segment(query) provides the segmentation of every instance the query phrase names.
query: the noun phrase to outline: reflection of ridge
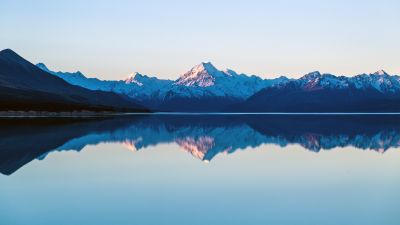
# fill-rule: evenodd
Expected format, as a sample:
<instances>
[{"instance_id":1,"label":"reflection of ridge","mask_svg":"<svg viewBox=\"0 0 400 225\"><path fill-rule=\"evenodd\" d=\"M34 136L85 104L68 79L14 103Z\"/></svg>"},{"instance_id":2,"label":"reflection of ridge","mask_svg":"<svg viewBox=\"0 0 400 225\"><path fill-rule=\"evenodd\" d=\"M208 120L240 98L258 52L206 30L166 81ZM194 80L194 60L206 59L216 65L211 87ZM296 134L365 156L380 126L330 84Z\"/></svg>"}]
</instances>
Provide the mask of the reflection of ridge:
<instances>
[{"instance_id":1,"label":"reflection of ridge","mask_svg":"<svg viewBox=\"0 0 400 225\"><path fill-rule=\"evenodd\" d=\"M297 144L311 151L318 152L322 149L351 146L360 149L371 149L379 152L383 152L390 148L400 147L400 117L392 116L263 116L187 116L160 115L139 117L135 116L95 119L59 119L6 120L0 122L0 172L10 174L35 158L44 159L49 151L82 150L85 146L103 143L120 143L133 152L164 143L175 143L195 157L204 161L211 161L217 154L224 153L229 154L241 149L252 148L265 144L275 144L283 147L292 144Z\"/></svg>"},{"instance_id":2,"label":"reflection of ridge","mask_svg":"<svg viewBox=\"0 0 400 225\"><path fill-rule=\"evenodd\" d=\"M214 138L207 136L203 136L205 137L199 137L197 140L193 138L189 137L184 138L175 140L181 148L182 148L193 155L195 157L199 159L203 160L206 154L215 144Z\"/></svg>"},{"instance_id":3,"label":"reflection of ridge","mask_svg":"<svg viewBox=\"0 0 400 225\"><path fill-rule=\"evenodd\" d=\"M128 149L129 150L133 152L135 152L139 150L136 148L136 144L142 141L142 138L137 138L139 139L131 140L126 139L126 140L122 142L122 145Z\"/></svg>"},{"instance_id":4,"label":"reflection of ridge","mask_svg":"<svg viewBox=\"0 0 400 225\"><path fill-rule=\"evenodd\" d=\"M120 143L130 150L134 149L138 151L148 147L157 145L163 143L176 143L184 150L190 153L197 158L204 160L211 160L217 154L221 152L226 152L230 153L239 149L244 149L249 146L256 147L262 144L265 137L244 124L232 125L225 127L221 124L215 124L215 127L210 126L202 127L200 123L193 127L189 124L174 125L164 121L157 122L156 127L152 120L148 120L136 122L130 125L121 130L116 130L115 132L104 134L92 134L74 139L57 148L57 150L75 150L79 151L87 145L94 145L102 143Z\"/></svg>"},{"instance_id":5,"label":"reflection of ridge","mask_svg":"<svg viewBox=\"0 0 400 225\"><path fill-rule=\"evenodd\" d=\"M23 119L4 119L0 120L0 172L8 175L14 172L24 165L36 158L44 159L49 151L56 149L72 140L77 140L81 139L80 145L74 146L77 148L67 148L68 150L73 149L79 151L89 143L91 135L112 133L118 129L123 129L126 125L124 120L119 120L108 118L57 118L53 119L47 118L37 118L33 119L25 118ZM130 118L131 122L139 118Z\"/></svg>"}]
</instances>

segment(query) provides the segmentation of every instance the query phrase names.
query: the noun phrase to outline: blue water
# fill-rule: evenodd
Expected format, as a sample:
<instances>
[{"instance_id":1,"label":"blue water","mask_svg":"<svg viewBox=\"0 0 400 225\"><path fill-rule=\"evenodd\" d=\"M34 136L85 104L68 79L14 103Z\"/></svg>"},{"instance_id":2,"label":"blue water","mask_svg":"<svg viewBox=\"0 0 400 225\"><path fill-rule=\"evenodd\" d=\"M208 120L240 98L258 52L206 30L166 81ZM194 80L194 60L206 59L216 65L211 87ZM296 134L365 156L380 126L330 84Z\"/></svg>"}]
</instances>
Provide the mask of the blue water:
<instances>
[{"instance_id":1,"label":"blue water","mask_svg":"<svg viewBox=\"0 0 400 225\"><path fill-rule=\"evenodd\" d=\"M265 115L261 116L193 115L160 115L156 116L135 116L88 119L13 119L0 121L0 210L0 224L10 225L85 224L306 224L400 225L400 116L326 116L322 117L306 116L289 117Z\"/></svg>"}]
</instances>

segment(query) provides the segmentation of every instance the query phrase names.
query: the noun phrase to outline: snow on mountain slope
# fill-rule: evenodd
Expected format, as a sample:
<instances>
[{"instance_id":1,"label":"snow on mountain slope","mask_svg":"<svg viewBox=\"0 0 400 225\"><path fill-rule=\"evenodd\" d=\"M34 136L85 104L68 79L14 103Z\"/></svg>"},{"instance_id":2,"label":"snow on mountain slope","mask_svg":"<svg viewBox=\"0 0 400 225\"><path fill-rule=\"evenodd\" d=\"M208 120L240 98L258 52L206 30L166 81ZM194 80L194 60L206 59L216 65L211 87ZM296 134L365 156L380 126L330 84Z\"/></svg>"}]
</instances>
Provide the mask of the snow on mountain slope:
<instances>
[{"instance_id":1,"label":"snow on mountain slope","mask_svg":"<svg viewBox=\"0 0 400 225\"><path fill-rule=\"evenodd\" d=\"M214 97L226 97L240 99L245 99L249 97L253 94L262 89L277 84L287 82L289 79L285 77L269 80L265 80L255 75L250 76L243 74L238 74L232 70L228 70L221 71L217 69L210 63L202 63L194 67L175 81L159 79L155 77L150 77L139 73L135 73L124 80L110 81L104 80L100 80L96 78L87 78L80 72L68 73L70 72L55 72L48 69L42 62L36 65L43 70L61 78L72 84L84 87L93 90L97 90L110 91L126 95L141 100L163 100L170 97L191 98Z\"/></svg>"},{"instance_id":2,"label":"snow on mountain slope","mask_svg":"<svg viewBox=\"0 0 400 225\"><path fill-rule=\"evenodd\" d=\"M100 80L96 78L88 78L81 73L80 71L74 72L62 72L60 71L56 72L49 69L46 65L42 63L38 63L36 66L43 70L47 72L63 79L69 83L75 85L87 88L88 89L93 90L112 91L113 87L115 86L115 82L113 81L106 81Z\"/></svg>"},{"instance_id":3,"label":"snow on mountain slope","mask_svg":"<svg viewBox=\"0 0 400 225\"><path fill-rule=\"evenodd\" d=\"M56 76L57 76L74 85L81 86L93 90L98 90L114 92L120 94L124 94L133 98L145 98L158 97L157 93L163 92L162 90L172 83L172 81L158 79L154 77L151 77L137 73L135 73L124 80L100 80L96 78L87 78L80 72L68 73L70 72L55 72L48 69L42 62L36 65L42 69Z\"/></svg>"},{"instance_id":4,"label":"snow on mountain slope","mask_svg":"<svg viewBox=\"0 0 400 225\"><path fill-rule=\"evenodd\" d=\"M382 70L369 74L363 74L357 75L353 77L343 76L337 76L330 74L322 74L318 71L312 72L294 81L297 86L302 88L306 90L313 90L326 88L333 89L343 89L352 87L360 90L373 89L377 90L382 93L392 94L400 91L400 77L396 75L390 75L384 71Z\"/></svg>"},{"instance_id":5,"label":"snow on mountain slope","mask_svg":"<svg viewBox=\"0 0 400 225\"><path fill-rule=\"evenodd\" d=\"M180 77L175 83L177 85L191 86L204 87L209 87L214 85L216 81L216 79L224 77L226 74L221 71L217 70L212 64L208 62L209 63L202 63L198 65L197 65L187 72Z\"/></svg>"},{"instance_id":6,"label":"snow on mountain slope","mask_svg":"<svg viewBox=\"0 0 400 225\"><path fill-rule=\"evenodd\" d=\"M127 78L114 89L113 91L119 92L127 95L131 97L142 99L154 98L159 99L163 97L171 85L173 81L167 80L159 79L155 77L150 77L136 72L132 75Z\"/></svg>"},{"instance_id":7,"label":"snow on mountain slope","mask_svg":"<svg viewBox=\"0 0 400 225\"><path fill-rule=\"evenodd\" d=\"M257 76L250 76L243 74L238 74L234 71L229 69L222 71L215 68L210 62L206 63L202 63L194 67L175 81L173 90L177 91L179 92L181 88L175 86L184 86L192 88L190 89L184 89L184 91L195 92L192 96L200 95L207 96L230 97L241 99L245 99L249 97L253 94L262 89L279 83L287 82L289 79L285 77L269 80L264 80Z\"/></svg>"},{"instance_id":8,"label":"snow on mountain slope","mask_svg":"<svg viewBox=\"0 0 400 225\"><path fill-rule=\"evenodd\" d=\"M353 77L351 80L357 88L362 89L369 88L373 88L383 93L394 93L400 91L400 77L396 75L390 75L384 71L382 70L381 70L371 74L363 74Z\"/></svg>"},{"instance_id":9,"label":"snow on mountain slope","mask_svg":"<svg viewBox=\"0 0 400 225\"><path fill-rule=\"evenodd\" d=\"M346 77L340 76L338 77L331 74L322 74L318 71L316 71L305 75L296 81L302 88L310 90L315 89L328 88L332 88L332 89L336 88L338 89L345 88L349 86L349 83Z\"/></svg>"},{"instance_id":10,"label":"snow on mountain slope","mask_svg":"<svg viewBox=\"0 0 400 225\"><path fill-rule=\"evenodd\" d=\"M174 102L171 107L187 107L184 102L188 100L194 100L199 101L203 100L215 102L217 98L221 103L228 99L231 101L240 101L245 100L262 90L269 87L284 87L289 83L298 88L308 91L327 89L333 89L342 90L350 88L361 90L376 90L382 93L392 95L400 92L400 76L390 75L382 70L369 74L363 74L352 77L344 76L337 76L330 74L322 74L317 71L309 73L298 79L289 79L285 77L281 77L274 79L263 79L254 75L239 74L234 71L229 69L219 70L211 63L207 62L195 66L181 76L176 80L164 80L136 73L123 80L108 81L95 78L87 78L79 71L74 73L62 72L55 72L48 69L45 65L41 63L37 65L41 69L61 78L72 84L84 87L93 90L109 91L129 96L141 102L149 107L153 107L161 104L167 106ZM203 108L210 105L204 104Z\"/></svg>"}]
</instances>

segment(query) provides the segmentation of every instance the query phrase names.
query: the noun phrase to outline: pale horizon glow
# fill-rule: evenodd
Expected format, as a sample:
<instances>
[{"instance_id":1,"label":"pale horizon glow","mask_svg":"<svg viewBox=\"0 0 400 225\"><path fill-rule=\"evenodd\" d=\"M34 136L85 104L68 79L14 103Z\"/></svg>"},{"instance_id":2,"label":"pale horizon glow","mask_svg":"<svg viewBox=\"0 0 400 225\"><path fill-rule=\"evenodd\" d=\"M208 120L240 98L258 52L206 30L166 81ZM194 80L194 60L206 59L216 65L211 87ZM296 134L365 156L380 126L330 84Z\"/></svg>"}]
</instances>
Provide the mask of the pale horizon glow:
<instances>
[{"instance_id":1,"label":"pale horizon glow","mask_svg":"<svg viewBox=\"0 0 400 225\"><path fill-rule=\"evenodd\" d=\"M285 76L296 78L312 71L351 76L363 73L372 73L382 69L391 74L400 74L400 64L397 56L400 51L399 36L400 2L396 0L375 1L371 0L333 1L302 0L264 1L259 0L235 1L222 0L218 1L204 0L199 2L178 0L164 1L159 0L139 1L81 1L75 0L59 2L46 0L30 1L15 0L11 1L0 0L0 49L10 48L33 63L44 62L51 70L73 72L79 70L87 76L110 80L122 79L135 72L165 79L175 79L193 66L202 62L210 61L219 69L229 68L239 73L253 74L266 78Z\"/></svg>"}]
</instances>

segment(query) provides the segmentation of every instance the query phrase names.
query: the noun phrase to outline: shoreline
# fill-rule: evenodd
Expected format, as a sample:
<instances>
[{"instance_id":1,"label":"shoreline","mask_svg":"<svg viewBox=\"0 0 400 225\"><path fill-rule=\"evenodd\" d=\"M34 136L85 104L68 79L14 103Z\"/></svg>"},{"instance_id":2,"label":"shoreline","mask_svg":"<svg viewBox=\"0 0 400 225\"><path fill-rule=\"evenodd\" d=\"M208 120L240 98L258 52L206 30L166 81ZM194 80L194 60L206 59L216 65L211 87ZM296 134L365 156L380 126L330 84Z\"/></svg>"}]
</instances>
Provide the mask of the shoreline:
<instances>
[{"instance_id":1,"label":"shoreline","mask_svg":"<svg viewBox=\"0 0 400 225\"><path fill-rule=\"evenodd\" d=\"M111 111L73 111L67 112L69 111L61 112L39 111L0 111L0 118L28 118L33 117L31 118L44 117L84 117L105 116L109 116L115 114L115 112Z\"/></svg>"},{"instance_id":2,"label":"shoreline","mask_svg":"<svg viewBox=\"0 0 400 225\"><path fill-rule=\"evenodd\" d=\"M69 117L94 117L113 116L146 115L163 115L180 116L178 115L187 116L207 116L207 115L211 116L215 115L216 116L230 116L249 115L247 116L256 115L274 115L297 116L302 115L307 116L342 116L351 116L351 115L355 116L382 115L382 116L389 115L399 115L400 117L400 112L126 112L104 111L82 111L60 112L38 111L0 111L0 118L31 118L52 117L56 118Z\"/></svg>"}]
</instances>

